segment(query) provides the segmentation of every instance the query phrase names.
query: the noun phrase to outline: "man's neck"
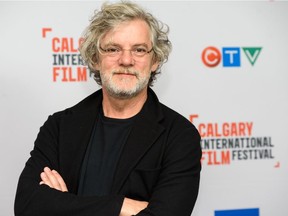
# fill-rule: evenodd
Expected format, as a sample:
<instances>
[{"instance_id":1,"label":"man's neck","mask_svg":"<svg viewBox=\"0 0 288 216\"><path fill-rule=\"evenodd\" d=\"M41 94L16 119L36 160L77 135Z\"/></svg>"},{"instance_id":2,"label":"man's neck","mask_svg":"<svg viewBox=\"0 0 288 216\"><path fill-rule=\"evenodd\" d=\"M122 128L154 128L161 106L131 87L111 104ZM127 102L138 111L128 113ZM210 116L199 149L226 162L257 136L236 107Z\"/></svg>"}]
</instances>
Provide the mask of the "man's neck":
<instances>
[{"instance_id":1,"label":"man's neck","mask_svg":"<svg viewBox=\"0 0 288 216\"><path fill-rule=\"evenodd\" d=\"M102 104L103 108L104 116L112 118L124 119L129 118L134 116L141 111L142 108L147 98L147 89L145 89L139 93L139 94L134 97L127 99L122 99L113 97L106 92L105 89L101 89L103 90L103 100Z\"/></svg>"}]
</instances>

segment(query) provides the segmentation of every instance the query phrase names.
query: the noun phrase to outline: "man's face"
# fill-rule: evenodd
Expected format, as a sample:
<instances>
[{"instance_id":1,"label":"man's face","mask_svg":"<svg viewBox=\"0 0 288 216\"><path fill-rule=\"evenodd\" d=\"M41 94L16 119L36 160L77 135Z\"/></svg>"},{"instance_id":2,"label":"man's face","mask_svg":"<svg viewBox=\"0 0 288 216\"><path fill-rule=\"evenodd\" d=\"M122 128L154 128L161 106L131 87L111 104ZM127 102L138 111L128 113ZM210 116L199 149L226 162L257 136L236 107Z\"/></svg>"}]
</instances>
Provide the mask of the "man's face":
<instances>
[{"instance_id":1,"label":"man's face","mask_svg":"<svg viewBox=\"0 0 288 216\"><path fill-rule=\"evenodd\" d=\"M122 23L105 35L100 42L100 51L101 51L99 63L95 66L98 71L99 69L102 82L102 88L107 91L109 95L119 98L131 98L137 95L142 91L146 90L147 88L151 72L156 70L158 66L158 63L152 61L153 55L152 44L148 25L143 20L134 20L132 21Z\"/></svg>"}]
</instances>

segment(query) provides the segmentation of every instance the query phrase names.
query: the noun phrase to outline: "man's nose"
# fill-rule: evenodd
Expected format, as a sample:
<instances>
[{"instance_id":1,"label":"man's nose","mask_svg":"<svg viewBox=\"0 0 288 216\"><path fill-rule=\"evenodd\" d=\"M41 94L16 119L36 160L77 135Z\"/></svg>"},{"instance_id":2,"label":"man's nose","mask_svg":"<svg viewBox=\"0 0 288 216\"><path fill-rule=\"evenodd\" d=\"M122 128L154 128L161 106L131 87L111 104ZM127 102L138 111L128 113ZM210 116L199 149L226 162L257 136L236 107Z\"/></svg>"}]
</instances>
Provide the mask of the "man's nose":
<instances>
[{"instance_id":1,"label":"man's nose","mask_svg":"<svg viewBox=\"0 0 288 216\"><path fill-rule=\"evenodd\" d=\"M132 65L134 64L134 60L131 50L125 50L123 49L119 59L119 63L122 65L128 66L126 65Z\"/></svg>"}]
</instances>

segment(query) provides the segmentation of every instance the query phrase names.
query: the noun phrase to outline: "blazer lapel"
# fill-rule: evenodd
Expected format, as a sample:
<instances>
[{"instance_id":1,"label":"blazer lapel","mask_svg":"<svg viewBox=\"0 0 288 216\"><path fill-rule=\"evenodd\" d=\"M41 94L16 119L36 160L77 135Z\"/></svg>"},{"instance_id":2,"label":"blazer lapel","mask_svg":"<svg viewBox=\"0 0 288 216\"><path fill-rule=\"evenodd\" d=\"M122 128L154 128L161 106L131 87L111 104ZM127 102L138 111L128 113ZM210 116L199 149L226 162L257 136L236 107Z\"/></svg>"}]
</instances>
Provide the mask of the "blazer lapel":
<instances>
[{"instance_id":1,"label":"blazer lapel","mask_svg":"<svg viewBox=\"0 0 288 216\"><path fill-rule=\"evenodd\" d=\"M164 127L157 122L161 120L162 116L158 106L158 98L157 103L155 104L152 98L152 105L151 103L151 99L143 111L140 112L136 120L126 143L123 148L123 150L117 166L112 187L112 193L118 193L125 182L128 176L133 169L138 163L144 155L147 150L152 146L160 135L164 130Z\"/></svg>"},{"instance_id":2,"label":"blazer lapel","mask_svg":"<svg viewBox=\"0 0 288 216\"><path fill-rule=\"evenodd\" d=\"M72 112L66 116L62 123L61 128L63 128L60 139L60 143L62 143L59 150L59 154L61 154L59 163L62 170L58 170L63 174L64 180L67 176L67 184L70 190L76 192L78 188L78 183L82 164L85 153L90 140L91 134L96 120L97 114L99 111L99 104L101 104L102 98L94 97L90 97L87 101L79 106L75 107L71 109Z\"/></svg>"}]
</instances>

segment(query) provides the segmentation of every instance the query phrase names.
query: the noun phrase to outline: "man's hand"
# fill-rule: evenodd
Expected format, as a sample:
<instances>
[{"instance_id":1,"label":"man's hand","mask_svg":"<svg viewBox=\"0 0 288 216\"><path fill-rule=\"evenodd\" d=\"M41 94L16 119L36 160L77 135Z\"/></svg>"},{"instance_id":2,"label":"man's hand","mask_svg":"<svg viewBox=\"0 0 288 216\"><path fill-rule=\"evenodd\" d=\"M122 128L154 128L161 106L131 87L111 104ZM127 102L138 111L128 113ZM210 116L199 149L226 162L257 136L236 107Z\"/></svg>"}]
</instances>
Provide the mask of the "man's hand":
<instances>
[{"instance_id":1,"label":"man's hand","mask_svg":"<svg viewBox=\"0 0 288 216\"><path fill-rule=\"evenodd\" d=\"M139 212L147 207L148 203L148 202L143 201L139 201L127 198L125 198L122 206L121 211L119 216L130 216L138 214Z\"/></svg>"},{"instance_id":2,"label":"man's hand","mask_svg":"<svg viewBox=\"0 0 288 216\"><path fill-rule=\"evenodd\" d=\"M51 170L50 168L46 167L45 167L43 172L40 174L41 180L40 185L45 184L49 186L51 188L64 192L68 192L67 186L66 185L63 179L59 173L55 170ZM139 212L147 207L148 203L148 202L143 201L139 201L127 198L125 198L122 206L121 211L119 216L130 216L138 214Z\"/></svg>"},{"instance_id":3,"label":"man's hand","mask_svg":"<svg viewBox=\"0 0 288 216\"><path fill-rule=\"evenodd\" d=\"M68 192L68 190L64 181L60 174L55 170L51 170L50 168L46 167L45 167L43 172L40 175L42 182L41 180L40 185L45 184L52 188L56 189L63 192Z\"/></svg>"}]
</instances>

